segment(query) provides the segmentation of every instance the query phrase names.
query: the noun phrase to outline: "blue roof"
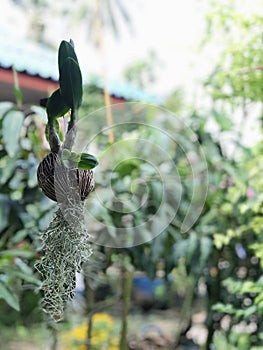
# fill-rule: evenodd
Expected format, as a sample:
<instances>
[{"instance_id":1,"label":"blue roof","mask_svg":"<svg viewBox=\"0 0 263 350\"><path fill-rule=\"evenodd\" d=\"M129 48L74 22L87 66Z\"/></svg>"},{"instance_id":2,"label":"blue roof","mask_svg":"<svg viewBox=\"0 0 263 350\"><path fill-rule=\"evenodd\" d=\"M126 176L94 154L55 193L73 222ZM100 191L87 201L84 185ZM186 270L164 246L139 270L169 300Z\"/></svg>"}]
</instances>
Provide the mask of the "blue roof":
<instances>
[{"instance_id":1,"label":"blue roof","mask_svg":"<svg viewBox=\"0 0 263 350\"><path fill-rule=\"evenodd\" d=\"M115 96L119 98L123 98L127 100L133 100L145 102L161 104L162 100L156 96L145 91L132 84L122 81L109 80L107 88L108 88L108 90L109 94ZM98 78L95 82L96 86L100 88L103 88L103 80Z\"/></svg>"},{"instance_id":2,"label":"blue roof","mask_svg":"<svg viewBox=\"0 0 263 350\"><path fill-rule=\"evenodd\" d=\"M42 45L36 44L32 42L18 38L13 38L8 35L1 33L0 38L0 66L4 68L9 68L13 66L17 71L21 72L25 72L31 75L38 75L45 79L51 79L57 81L58 79L58 74L57 65L53 63L57 61L57 55L55 51Z\"/></svg>"},{"instance_id":3,"label":"blue roof","mask_svg":"<svg viewBox=\"0 0 263 350\"><path fill-rule=\"evenodd\" d=\"M36 75L46 79L51 79L58 82L57 52L43 45L20 38L12 38L9 34L1 32L0 35L0 67L7 68L7 69L13 67L19 72L25 72L30 75ZM141 89L129 83L121 81L108 81L108 90L111 95L128 100L155 103L159 104L162 102L160 98ZM99 88L103 88L103 79L96 79L95 83Z\"/></svg>"}]
</instances>

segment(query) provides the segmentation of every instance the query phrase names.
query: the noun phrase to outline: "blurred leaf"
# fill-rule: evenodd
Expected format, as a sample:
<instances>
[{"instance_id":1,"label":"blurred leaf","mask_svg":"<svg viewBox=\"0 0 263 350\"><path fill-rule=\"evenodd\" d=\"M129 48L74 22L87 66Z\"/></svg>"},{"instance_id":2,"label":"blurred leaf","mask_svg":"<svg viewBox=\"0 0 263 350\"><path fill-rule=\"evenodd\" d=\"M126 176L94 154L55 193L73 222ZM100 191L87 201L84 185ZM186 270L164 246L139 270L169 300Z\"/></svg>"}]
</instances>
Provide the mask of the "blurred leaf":
<instances>
[{"instance_id":1,"label":"blurred leaf","mask_svg":"<svg viewBox=\"0 0 263 350\"><path fill-rule=\"evenodd\" d=\"M11 238L10 243L14 245L19 243L20 242L27 236L28 232L26 229L22 229L22 230L17 231L13 237Z\"/></svg>"},{"instance_id":2,"label":"blurred leaf","mask_svg":"<svg viewBox=\"0 0 263 350\"><path fill-rule=\"evenodd\" d=\"M207 237L201 237L200 242L200 248L201 252L200 257L200 266L203 267L207 262L207 260L213 248L213 243L211 238Z\"/></svg>"},{"instance_id":3,"label":"blurred leaf","mask_svg":"<svg viewBox=\"0 0 263 350\"><path fill-rule=\"evenodd\" d=\"M4 299L7 304L17 311L20 311L20 308L17 296L13 293L11 289L0 280L0 298Z\"/></svg>"},{"instance_id":4,"label":"blurred leaf","mask_svg":"<svg viewBox=\"0 0 263 350\"><path fill-rule=\"evenodd\" d=\"M33 106L30 107L33 112L39 116L42 120L42 121L46 123L47 121L47 116L46 109L42 107L33 105Z\"/></svg>"},{"instance_id":5,"label":"blurred leaf","mask_svg":"<svg viewBox=\"0 0 263 350\"><path fill-rule=\"evenodd\" d=\"M7 227L8 223L9 214L10 210L10 201L7 195L1 194L0 195L0 231Z\"/></svg>"},{"instance_id":6,"label":"blurred leaf","mask_svg":"<svg viewBox=\"0 0 263 350\"><path fill-rule=\"evenodd\" d=\"M224 112L218 113L218 112L214 110L213 113L213 115L217 123L220 127L222 131L228 131L232 129L233 125L232 121L231 121L227 115L223 113Z\"/></svg>"},{"instance_id":7,"label":"blurred leaf","mask_svg":"<svg viewBox=\"0 0 263 350\"><path fill-rule=\"evenodd\" d=\"M34 256L36 252L27 250L9 249L11 250L7 250L0 252L0 256L5 257L9 257L9 258L13 257L30 258Z\"/></svg>"},{"instance_id":8,"label":"blurred leaf","mask_svg":"<svg viewBox=\"0 0 263 350\"><path fill-rule=\"evenodd\" d=\"M40 279L39 281L35 276L31 275L33 274L25 273L25 272L13 269L12 269L9 274L12 276L19 278L27 282L32 283L39 286L41 285Z\"/></svg>"},{"instance_id":9,"label":"blurred leaf","mask_svg":"<svg viewBox=\"0 0 263 350\"><path fill-rule=\"evenodd\" d=\"M245 310L244 311L244 317L247 318L253 314L257 312L257 306L255 305L253 305L249 307Z\"/></svg>"},{"instance_id":10,"label":"blurred leaf","mask_svg":"<svg viewBox=\"0 0 263 350\"><path fill-rule=\"evenodd\" d=\"M14 104L10 102L0 102L0 119L2 119L2 118L7 112L13 108Z\"/></svg>"},{"instance_id":11,"label":"blurred leaf","mask_svg":"<svg viewBox=\"0 0 263 350\"><path fill-rule=\"evenodd\" d=\"M23 98L23 95L18 83L18 80L17 73L14 67L13 68L14 85L14 91L16 99L17 106L20 107L21 107Z\"/></svg>"},{"instance_id":12,"label":"blurred leaf","mask_svg":"<svg viewBox=\"0 0 263 350\"><path fill-rule=\"evenodd\" d=\"M151 245L151 251L152 257L154 261L158 261L158 259L161 255L162 256L164 250L165 238L166 238L164 234L160 234L152 240Z\"/></svg>"},{"instance_id":13,"label":"blurred leaf","mask_svg":"<svg viewBox=\"0 0 263 350\"><path fill-rule=\"evenodd\" d=\"M221 313L231 314L235 314L235 310L233 306L234 305L228 304L219 303L215 304L212 308L214 310Z\"/></svg>"},{"instance_id":14,"label":"blurred leaf","mask_svg":"<svg viewBox=\"0 0 263 350\"><path fill-rule=\"evenodd\" d=\"M140 163L138 160L134 159L130 159L123 161L118 164L114 170L116 172L122 177L124 177L131 174L132 171L139 168L140 164Z\"/></svg>"},{"instance_id":15,"label":"blurred leaf","mask_svg":"<svg viewBox=\"0 0 263 350\"><path fill-rule=\"evenodd\" d=\"M174 258L174 262L177 266L179 260L181 257L185 257L187 253L188 245L188 244L187 240L183 239L175 243L174 248L173 256Z\"/></svg>"},{"instance_id":16,"label":"blurred leaf","mask_svg":"<svg viewBox=\"0 0 263 350\"><path fill-rule=\"evenodd\" d=\"M14 175L9 183L9 188L13 190L20 189L24 188L24 185L22 181L24 177L24 176L23 172L19 169L18 171L17 169Z\"/></svg>"},{"instance_id":17,"label":"blurred leaf","mask_svg":"<svg viewBox=\"0 0 263 350\"><path fill-rule=\"evenodd\" d=\"M196 264L196 261L193 261L192 259L195 253L199 247L199 240L196 233L191 231L190 236L187 240L188 241L187 248L187 253L186 258L188 262L192 261L193 264Z\"/></svg>"},{"instance_id":18,"label":"blurred leaf","mask_svg":"<svg viewBox=\"0 0 263 350\"><path fill-rule=\"evenodd\" d=\"M24 118L24 114L20 111L15 110L11 110L6 114L4 119L3 122L3 131L2 129L4 141L7 153L11 158L15 156L19 149L19 141L21 130L23 124Z\"/></svg>"},{"instance_id":19,"label":"blurred leaf","mask_svg":"<svg viewBox=\"0 0 263 350\"><path fill-rule=\"evenodd\" d=\"M33 188L38 185L37 176L37 170L38 164L34 164L29 168L28 173L28 182L27 180L28 186L29 188Z\"/></svg>"}]
</instances>

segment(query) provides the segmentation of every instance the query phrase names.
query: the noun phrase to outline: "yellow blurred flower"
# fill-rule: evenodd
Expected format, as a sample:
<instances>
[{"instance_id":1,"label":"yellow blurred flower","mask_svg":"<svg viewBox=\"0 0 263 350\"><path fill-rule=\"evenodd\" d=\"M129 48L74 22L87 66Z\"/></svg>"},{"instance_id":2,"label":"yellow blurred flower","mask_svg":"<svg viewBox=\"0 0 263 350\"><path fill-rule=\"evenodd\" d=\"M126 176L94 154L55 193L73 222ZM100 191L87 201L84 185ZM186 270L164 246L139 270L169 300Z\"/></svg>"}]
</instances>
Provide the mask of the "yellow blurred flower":
<instances>
[{"instance_id":1,"label":"yellow blurred flower","mask_svg":"<svg viewBox=\"0 0 263 350\"><path fill-rule=\"evenodd\" d=\"M92 349L101 349L102 345L105 346L109 346L104 349L112 350L119 350L118 345L118 339L112 338L112 331L114 323L114 319L110 315L106 313L96 313L92 318L93 325L92 326L92 332L91 341ZM81 324L68 331L63 332L61 337L63 348L63 350L85 350L86 348L85 342L87 338L88 328L88 324L85 322Z\"/></svg>"},{"instance_id":2,"label":"yellow blurred flower","mask_svg":"<svg viewBox=\"0 0 263 350\"><path fill-rule=\"evenodd\" d=\"M108 350L119 350L119 339L115 338L112 338L110 341L110 345Z\"/></svg>"}]
</instances>

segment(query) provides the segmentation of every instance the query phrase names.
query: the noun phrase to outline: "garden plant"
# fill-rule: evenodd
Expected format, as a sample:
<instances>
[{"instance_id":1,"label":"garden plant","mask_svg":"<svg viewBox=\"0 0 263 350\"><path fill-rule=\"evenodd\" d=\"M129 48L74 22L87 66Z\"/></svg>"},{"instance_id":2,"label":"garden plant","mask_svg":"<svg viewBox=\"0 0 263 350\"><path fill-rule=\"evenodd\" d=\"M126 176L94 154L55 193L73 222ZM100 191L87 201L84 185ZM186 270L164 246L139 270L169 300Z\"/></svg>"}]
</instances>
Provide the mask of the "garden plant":
<instances>
[{"instance_id":1,"label":"garden plant","mask_svg":"<svg viewBox=\"0 0 263 350\"><path fill-rule=\"evenodd\" d=\"M258 116L258 132L262 130L262 16L239 13L235 7L235 1L224 4L214 1L208 17L207 46L213 38L213 31L223 36L225 46L218 58L217 65L203 86L210 103L204 107L199 101L189 108L179 105L183 120L192 131L191 135L178 126L181 119L164 108L170 109L177 94L172 94L162 108L136 103L110 107L114 123L111 133L115 142L109 143L106 117L102 92L94 83L84 87L73 42L62 41L58 52L59 88L45 101L41 101L44 107L23 105L19 86L15 85L16 103L0 103L0 184L0 249L0 321L3 340L7 329L30 329L46 320L53 320L53 350L60 345L66 349L126 349L133 347L142 348L148 340L138 337L143 328L135 318L138 310L143 318L157 308L160 319L172 314L173 330L169 345L176 349L182 347L218 350L260 350L263 338L262 321L263 310L262 277L262 140L250 147L246 142L244 124L248 127L256 121L249 119L250 114ZM196 155L193 140L199 145L206 161L208 177L198 161L194 162L199 188L207 195L199 217L187 231L181 232L181 226L193 197L193 177L181 145L187 145L188 156ZM160 283L151 302L137 305L134 299L134 277L138 271L147 277L152 287L155 281ZM97 194L102 201L95 200L93 170L98 163L96 158L82 149L75 151L74 144L79 131L90 141L95 134L94 149L100 161L95 173ZM85 287L82 292L83 310L74 313L75 299L76 271L85 273ZM108 283L113 290L105 300L96 301L98 280ZM182 185L175 187L169 175L177 170ZM157 149L159 144L177 167L169 168L170 164ZM84 213L86 206L92 215L92 219L87 226ZM196 338L191 334L196 328L203 339ZM172 143L167 135L175 135L178 144ZM156 215L160 219L154 226L150 219ZM159 129L148 127L157 119ZM238 129L235 125L235 117L242 118ZM131 322L135 319L133 326L137 334L131 332ZM154 172L153 163L163 173ZM202 317L200 324L195 323L197 316ZM133 234L139 236L139 240L133 242ZM110 277L109 270L119 273ZM138 203L143 205L137 210Z\"/></svg>"}]
</instances>

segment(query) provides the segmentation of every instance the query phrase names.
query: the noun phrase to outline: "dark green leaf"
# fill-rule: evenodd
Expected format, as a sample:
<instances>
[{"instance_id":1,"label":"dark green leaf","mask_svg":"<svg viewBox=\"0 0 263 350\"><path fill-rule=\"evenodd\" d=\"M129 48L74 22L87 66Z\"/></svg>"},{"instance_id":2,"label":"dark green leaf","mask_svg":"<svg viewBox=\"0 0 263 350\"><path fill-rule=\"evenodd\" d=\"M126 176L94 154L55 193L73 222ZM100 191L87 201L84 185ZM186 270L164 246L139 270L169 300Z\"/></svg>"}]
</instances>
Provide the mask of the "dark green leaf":
<instances>
[{"instance_id":1,"label":"dark green leaf","mask_svg":"<svg viewBox=\"0 0 263 350\"><path fill-rule=\"evenodd\" d=\"M82 170L89 170L97 166L98 165L98 161L97 158L90 154L84 153L81 154L80 162L78 164L78 168Z\"/></svg>"},{"instance_id":2,"label":"dark green leaf","mask_svg":"<svg viewBox=\"0 0 263 350\"><path fill-rule=\"evenodd\" d=\"M14 110L10 110L5 116L3 122L3 136L6 149L6 150L8 154L11 158L15 156L19 149L19 139L24 119L24 114L20 111Z\"/></svg>"},{"instance_id":3,"label":"dark green leaf","mask_svg":"<svg viewBox=\"0 0 263 350\"><path fill-rule=\"evenodd\" d=\"M61 75L61 69L67 58L72 58L77 64L78 62L78 60L74 49L74 45L72 39L70 42L64 41L62 41L59 48L58 57L59 72Z\"/></svg>"},{"instance_id":4,"label":"dark green leaf","mask_svg":"<svg viewBox=\"0 0 263 350\"><path fill-rule=\"evenodd\" d=\"M48 120L51 121L64 115L68 112L69 108L64 101L64 100L60 93L60 91L58 88L49 98L47 104L47 108Z\"/></svg>"},{"instance_id":5,"label":"dark green leaf","mask_svg":"<svg viewBox=\"0 0 263 350\"><path fill-rule=\"evenodd\" d=\"M75 110L79 108L81 104L83 91L82 90L82 77L80 69L78 64L75 60L71 58L67 58L64 63L61 69L60 80L59 78L60 86L60 91L66 104L71 108L75 109Z\"/></svg>"},{"instance_id":6,"label":"dark green leaf","mask_svg":"<svg viewBox=\"0 0 263 350\"><path fill-rule=\"evenodd\" d=\"M17 311L21 310L20 309L18 299L17 297L9 287L3 283L4 282L0 280L0 298L4 299L6 303Z\"/></svg>"}]
</instances>

